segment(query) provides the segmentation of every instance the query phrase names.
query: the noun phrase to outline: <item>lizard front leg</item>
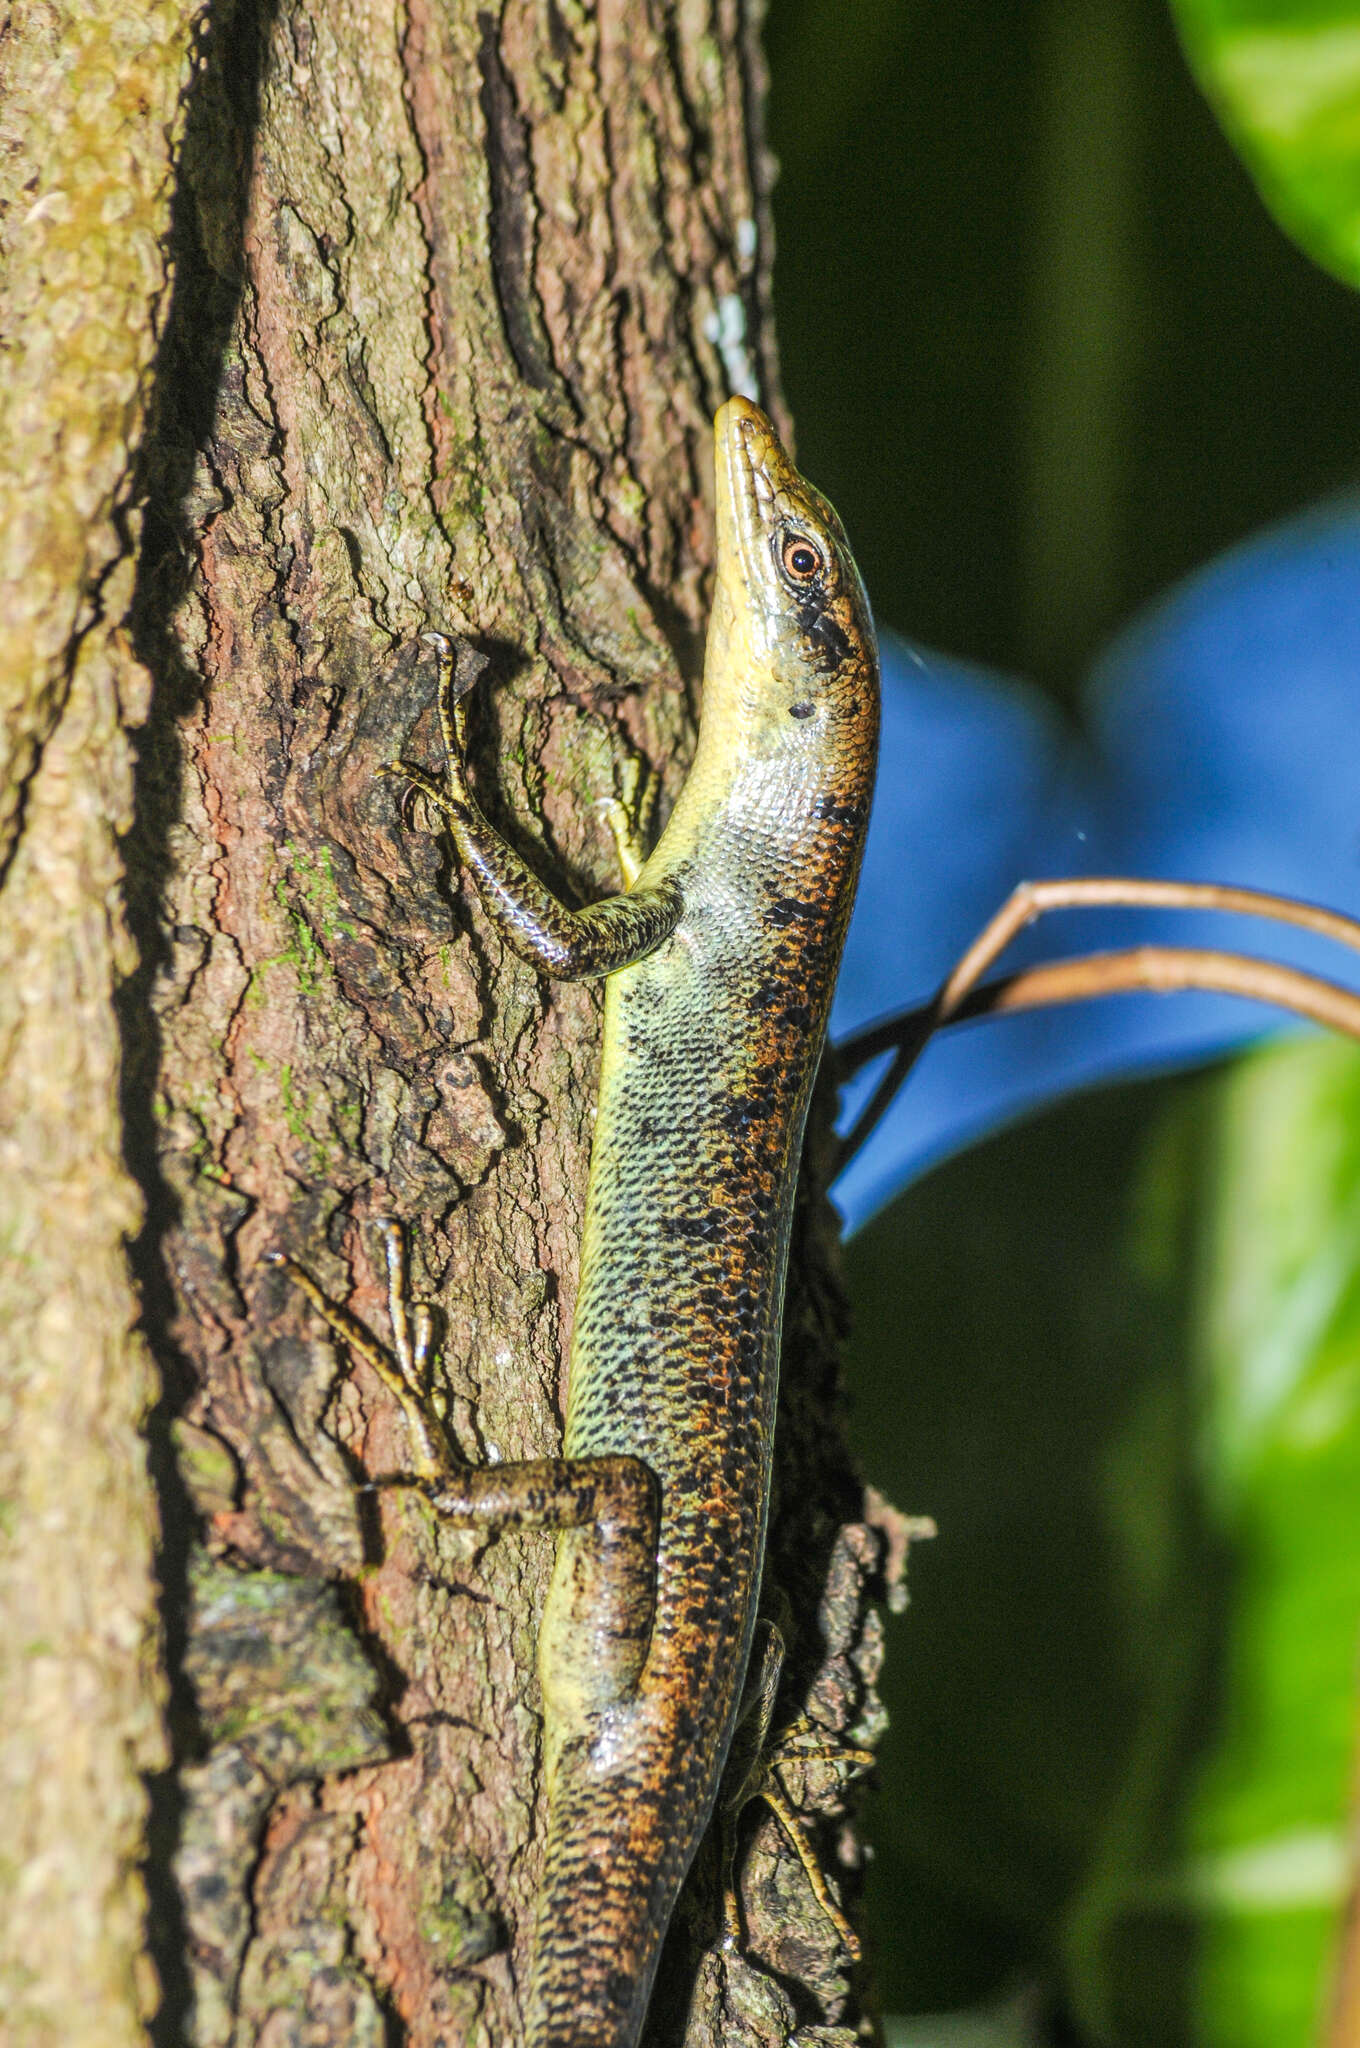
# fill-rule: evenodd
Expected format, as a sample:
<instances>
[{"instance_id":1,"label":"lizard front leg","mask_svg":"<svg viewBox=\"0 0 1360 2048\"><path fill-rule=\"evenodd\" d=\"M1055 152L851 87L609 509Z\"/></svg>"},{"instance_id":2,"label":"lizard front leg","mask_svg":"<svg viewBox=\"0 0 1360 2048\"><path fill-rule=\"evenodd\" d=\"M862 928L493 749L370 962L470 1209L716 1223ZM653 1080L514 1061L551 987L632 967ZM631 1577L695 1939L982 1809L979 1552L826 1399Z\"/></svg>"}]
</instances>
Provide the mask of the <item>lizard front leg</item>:
<instances>
[{"instance_id":1,"label":"lizard front leg","mask_svg":"<svg viewBox=\"0 0 1360 2048\"><path fill-rule=\"evenodd\" d=\"M668 878L654 888L633 888L643 859L626 803L606 798L606 815L618 848L628 890L579 909L568 907L538 879L485 817L468 787L464 766L464 701L456 695L456 669L453 644L445 635L428 634L438 659L438 703L446 756L444 785L404 761L379 772L404 779L444 821L463 864L476 884L486 913L511 947L540 970L562 980L603 977L647 956L672 933L683 905L678 885Z\"/></svg>"}]
</instances>

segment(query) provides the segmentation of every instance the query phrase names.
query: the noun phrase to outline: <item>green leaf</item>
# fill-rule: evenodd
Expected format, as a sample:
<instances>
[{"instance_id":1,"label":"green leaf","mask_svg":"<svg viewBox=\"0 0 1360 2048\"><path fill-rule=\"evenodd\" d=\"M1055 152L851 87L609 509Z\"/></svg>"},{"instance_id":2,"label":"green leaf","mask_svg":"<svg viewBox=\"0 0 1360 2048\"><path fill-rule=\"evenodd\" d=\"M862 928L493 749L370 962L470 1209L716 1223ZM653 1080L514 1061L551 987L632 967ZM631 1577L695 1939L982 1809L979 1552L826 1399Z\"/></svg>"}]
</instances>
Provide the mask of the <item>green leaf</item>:
<instances>
[{"instance_id":1,"label":"green leaf","mask_svg":"<svg viewBox=\"0 0 1360 2048\"><path fill-rule=\"evenodd\" d=\"M1326 1996L1337 1918L1348 1880L1347 1811L1356 1736L1356 1654L1360 1609L1360 1058L1349 1044L1323 1040L1280 1048L1243 1064L1223 1091L1202 1326L1207 1383L1204 1446L1207 1487L1238 1563L1219 1734L1191 1804L1187 1885L1201 1925L1200 1999L1206 2041L1238 2048L1312 2041Z\"/></svg>"},{"instance_id":2,"label":"green leaf","mask_svg":"<svg viewBox=\"0 0 1360 2048\"><path fill-rule=\"evenodd\" d=\"M1199 1275L1189 1294L1188 1359L1195 1396L1195 1488L1219 1582L1207 1610L1198 1589L1177 1586L1185 1565L1174 1556L1148 1573L1149 1438L1130 1432L1109 1466L1111 1522L1124 1547L1131 1623L1150 1643L1141 1725L1111 1822L1069 1922L1067 1949L1080 2004L1100 2038L1134 2042L1138 1966L1181 1975L1188 2038L1198 2048L1312 2048L1325 2012L1349 1876L1348 1811L1356 1742L1356 1653L1360 1606L1360 1054L1349 1043L1309 1038L1252 1055L1203 1092L1199 1144L1188 1183L1184 1150L1161 1170L1174 1207L1177 1183L1194 1193ZM1182 1686L1154 1682L1159 1663L1170 1675L1196 1635L1210 1683L1191 1712Z\"/></svg>"},{"instance_id":3,"label":"green leaf","mask_svg":"<svg viewBox=\"0 0 1360 2048\"><path fill-rule=\"evenodd\" d=\"M1360 285L1360 5L1354 0L1171 0L1190 63L1274 216L1306 252L1349 285Z\"/></svg>"}]
</instances>

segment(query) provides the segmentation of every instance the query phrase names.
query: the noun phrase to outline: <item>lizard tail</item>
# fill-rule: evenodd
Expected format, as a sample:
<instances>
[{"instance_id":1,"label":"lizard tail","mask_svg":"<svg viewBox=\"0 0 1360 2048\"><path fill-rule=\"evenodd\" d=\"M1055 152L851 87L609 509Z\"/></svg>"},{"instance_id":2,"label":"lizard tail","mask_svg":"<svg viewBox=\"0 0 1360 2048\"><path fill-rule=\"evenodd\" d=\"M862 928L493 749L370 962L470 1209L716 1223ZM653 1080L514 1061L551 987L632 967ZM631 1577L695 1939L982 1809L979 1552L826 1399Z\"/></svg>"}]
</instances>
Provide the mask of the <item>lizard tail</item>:
<instances>
[{"instance_id":1,"label":"lizard tail","mask_svg":"<svg viewBox=\"0 0 1360 2048\"><path fill-rule=\"evenodd\" d=\"M685 1804L658 1792L669 1780L654 1758L631 1757L607 1799L602 1799L599 1773L574 1772L570 1750L558 1759L552 1785L550 1825L534 1933L532 1974L527 2002L526 2048L637 2048L665 1931L702 1831L691 1810L681 1822Z\"/></svg>"}]
</instances>

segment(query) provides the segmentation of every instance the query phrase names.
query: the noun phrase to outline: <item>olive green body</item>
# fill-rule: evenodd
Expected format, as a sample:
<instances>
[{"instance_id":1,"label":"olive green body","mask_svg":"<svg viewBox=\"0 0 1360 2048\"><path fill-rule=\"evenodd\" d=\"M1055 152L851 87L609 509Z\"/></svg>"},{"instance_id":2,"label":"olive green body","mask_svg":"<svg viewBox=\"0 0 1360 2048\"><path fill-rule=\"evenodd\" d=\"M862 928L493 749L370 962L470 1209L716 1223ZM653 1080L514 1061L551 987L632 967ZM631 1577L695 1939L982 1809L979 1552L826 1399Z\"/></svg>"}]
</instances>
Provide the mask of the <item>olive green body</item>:
<instances>
[{"instance_id":1,"label":"olive green body","mask_svg":"<svg viewBox=\"0 0 1360 2048\"><path fill-rule=\"evenodd\" d=\"M761 416L731 410L719 422L720 565L698 755L671 822L635 887L678 886L682 909L668 939L606 981L603 1060L571 1358L564 1453L569 1461L619 1452L643 1460L660 1484L660 1523L651 1629L640 1671L612 1670L576 1609L576 1531L563 1534L539 1654L548 1725L551 1825L537 1930L530 2031L535 2047L619 2048L637 2038L665 1924L709 1816L734 1725L755 1622L767 1518L785 1271L801 1139L856 879L871 795L878 725L876 657L857 576L842 570L836 663L819 666L751 601L754 578L741 550L741 513L753 535L757 575L768 569L770 528L745 477L747 431L773 484L794 477ZM792 517L816 502L821 539L828 514L803 486Z\"/></svg>"}]
</instances>

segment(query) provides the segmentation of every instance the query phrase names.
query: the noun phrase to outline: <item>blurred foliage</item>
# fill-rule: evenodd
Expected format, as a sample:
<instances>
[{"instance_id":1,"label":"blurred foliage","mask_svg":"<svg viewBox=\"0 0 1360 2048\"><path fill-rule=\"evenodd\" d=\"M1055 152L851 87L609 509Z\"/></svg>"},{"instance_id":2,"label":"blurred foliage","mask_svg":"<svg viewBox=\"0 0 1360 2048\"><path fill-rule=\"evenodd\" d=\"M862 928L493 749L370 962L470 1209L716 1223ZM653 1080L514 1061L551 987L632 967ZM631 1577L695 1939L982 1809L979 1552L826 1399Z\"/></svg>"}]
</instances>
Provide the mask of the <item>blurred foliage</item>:
<instances>
[{"instance_id":1,"label":"blurred foliage","mask_svg":"<svg viewBox=\"0 0 1360 2048\"><path fill-rule=\"evenodd\" d=\"M1199 1361L1206 1375L1201 1460L1210 1511L1232 1545L1236 1581L1219 1730L1191 1804L1187 1884L1205 1936L1199 1995L1207 2039L1252 2048L1311 2039L1347 1878L1346 1810L1356 1746L1357 1510L1360 1505L1360 1058L1351 1046L1320 1040L1255 1058L1227 1078L1220 1097L1197 1318Z\"/></svg>"},{"instance_id":2,"label":"blurred foliage","mask_svg":"<svg viewBox=\"0 0 1360 2048\"><path fill-rule=\"evenodd\" d=\"M975 1149L914 1186L850 1244L846 1260L856 1319L849 1352L853 1439L873 1480L910 1511L933 1514L941 1535L912 1559L912 1604L889 1660L893 1730L880 1767L881 1795L869 1825L877 1859L869 1898L887 2007L906 2012L971 2005L1016 1982L1059 1986L1068 1906L1104 1856L1103 1832L1122 1802L1143 1717L1174 1724L1210 1693L1222 1566L1193 1481L1187 1305L1191 1260L1176 1202L1197 1137L1195 1089L1164 1084L1166 1127L1154 1199L1138 1189L1149 1104L1145 1087L1093 1096ZM1143 1574L1133 1629L1121 1534L1108 1519L1109 1474L1121 1444L1145 1472L1137 1546ZM1182 1958L1171 1953L1155 1973L1165 2042L1184 2040L1188 1992ZM1191 1604L1149 1636L1145 1620L1174 1578ZM1140 1260L1125 1257L1139 1221L1145 1243Z\"/></svg>"},{"instance_id":3,"label":"blurred foliage","mask_svg":"<svg viewBox=\"0 0 1360 2048\"><path fill-rule=\"evenodd\" d=\"M965 2014L929 2015L917 2019L897 2018L885 2022L884 2048L1038 2048L1027 2000L1019 2000L990 2005Z\"/></svg>"},{"instance_id":4,"label":"blurred foliage","mask_svg":"<svg viewBox=\"0 0 1360 2048\"><path fill-rule=\"evenodd\" d=\"M782 173L775 193L777 322L801 459L844 516L880 618L924 643L1030 676L1070 700L1093 651L1131 610L1245 534L1352 479L1360 463L1360 303L1299 253L1271 221L1190 76L1163 0L981 0L940 6L905 0L771 0L766 39L772 68L771 135Z\"/></svg>"},{"instance_id":5,"label":"blurred foliage","mask_svg":"<svg viewBox=\"0 0 1360 2048\"><path fill-rule=\"evenodd\" d=\"M1084 2048L1296 2048L1323 2038L1355 1758L1360 1422L1360 1058L1348 1047L1300 1040L1210 1075L1092 1095L958 1158L909 1191L852 1244L854 1429L867 1472L906 1509L936 1515L941 1537L913 1558L913 1609L893 1638L887 1685L896 1731L883 1763L870 1898L886 2005L905 2014L976 2008L975 2028ZM1071 705L1092 654L1133 609L1249 532L1356 478L1360 462L1360 302L1298 251L1268 216L1189 74L1163 0L997 0L940 8L898 0L771 0L778 322L803 463L843 512L881 617L922 641L1032 677ZM1360 282L1360 0L1175 0L1177 23L1202 81L1279 220L1338 275ZM947 2038L925 2021L901 2039Z\"/></svg>"},{"instance_id":6,"label":"blurred foliage","mask_svg":"<svg viewBox=\"0 0 1360 2048\"><path fill-rule=\"evenodd\" d=\"M1303 248L1350 285L1360 285L1360 11L1352 0L1173 0L1187 52L1210 98L1251 169L1267 204Z\"/></svg>"},{"instance_id":7,"label":"blurred foliage","mask_svg":"<svg viewBox=\"0 0 1360 2048\"><path fill-rule=\"evenodd\" d=\"M1325 1040L1286 1043L1205 1078L1139 1085L1083 1099L952 1162L907 1193L848 1247L857 1324L850 1351L854 1439L871 1477L911 1510L934 1514L941 1537L913 1559L913 1606L893 1649L894 1720L873 1827L875 1932L888 2005L907 2012L971 2005L1013 1983L1039 1985L1063 2015L1063 2040L1157 2048L1288 2048L1317 2038L1345 1869L1345 1810L1355 1742L1356 1530L1360 1457L1360 1052Z\"/></svg>"}]
</instances>

